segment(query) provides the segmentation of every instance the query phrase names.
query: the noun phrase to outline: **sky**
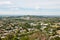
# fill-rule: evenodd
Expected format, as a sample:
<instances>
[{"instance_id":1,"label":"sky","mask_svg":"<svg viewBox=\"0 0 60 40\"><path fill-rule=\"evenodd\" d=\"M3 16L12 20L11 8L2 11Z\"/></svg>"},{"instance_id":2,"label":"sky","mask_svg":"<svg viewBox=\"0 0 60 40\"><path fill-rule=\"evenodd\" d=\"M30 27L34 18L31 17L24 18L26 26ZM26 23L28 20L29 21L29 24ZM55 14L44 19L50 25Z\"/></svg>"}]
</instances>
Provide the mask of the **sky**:
<instances>
[{"instance_id":1,"label":"sky","mask_svg":"<svg viewBox=\"0 0 60 40\"><path fill-rule=\"evenodd\" d=\"M60 0L0 0L0 15L60 15Z\"/></svg>"}]
</instances>

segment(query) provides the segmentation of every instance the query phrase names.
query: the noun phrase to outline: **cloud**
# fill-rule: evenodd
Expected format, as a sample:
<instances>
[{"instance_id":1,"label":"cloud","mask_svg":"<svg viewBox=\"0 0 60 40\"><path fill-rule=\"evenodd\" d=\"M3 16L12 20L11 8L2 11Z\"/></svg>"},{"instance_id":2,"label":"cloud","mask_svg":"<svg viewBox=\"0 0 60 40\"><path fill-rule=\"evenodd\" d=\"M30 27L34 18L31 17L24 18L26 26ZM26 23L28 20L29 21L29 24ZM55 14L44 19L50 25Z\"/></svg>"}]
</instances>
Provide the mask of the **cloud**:
<instances>
[{"instance_id":1,"label":"cloud","mask_svg":"<svg viewBox=\"0 0 60 40\"><path fill-rule=\"evenodd\" d=\"M10 1L0 1L0 5L7 4L12 4L12 2Z\"/></svg>"},{"instance_id":2,"label":"cloud","mask_svg":"<svg viewBox=\"0 0 60 40\"><path fill-rule=\"evenodd\" d=\"M20 14L18 15L22 14L26 15L24 14L28 15L26 14L33 15L49 15L53 14L55 15L56 13L57 16L57 12L59 15L60 11L60 0L8 0L10 1L4 0L6 1L0 1L0 5L3 5L1 6L0 7L0 11L4 11L2 12L0 12L0 13L5 14L12 14L10 15L16 14L14 15ZM10 5L4 5L6 4L12 4ZM55 14L54 14L54 13L55 13Z\"/></svg>"},{"instance_id":3,"label":"cloud","mask_svg":"<svg viewBox=\"0 0 60 40\"><path fill-rule=\"evenodd\" d=\"M0 11L0 15L25 15L25 12L23 11Z\"/></svg>"},{"instance_id":4,"label":"cloud","mask_svg":"<svg viewBox=\"0 0 60 40\"><path fill-rule=\"evenodd\" d=\"M41 8L48 9L53 9L58 8L59 10L60 6L60 1L58 0L16 0L15 2L14 0L15 6L27 8L33 8L37 9Z\"/></svg>"},{"instance_id":5,"label":"cloud","mask_svg":"<svg viewBox=\"0 0 60 40\"><path fill-rule=\"evenodd\" d=\"M34 12L32 11L33 12L29 11L0 11L0 15L60 15L59 13L60 13L60 12Z\"/></svg>"}]
</instances>

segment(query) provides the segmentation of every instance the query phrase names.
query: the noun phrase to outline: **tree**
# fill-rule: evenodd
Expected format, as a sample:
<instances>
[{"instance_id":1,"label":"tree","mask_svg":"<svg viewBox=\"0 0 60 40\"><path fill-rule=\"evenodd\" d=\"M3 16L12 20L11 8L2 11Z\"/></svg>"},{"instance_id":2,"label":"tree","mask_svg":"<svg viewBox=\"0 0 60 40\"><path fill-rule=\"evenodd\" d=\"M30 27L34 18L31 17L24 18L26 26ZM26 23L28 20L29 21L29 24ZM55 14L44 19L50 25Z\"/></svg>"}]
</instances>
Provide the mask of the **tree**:
<instances>
[{"instance_id":1,"label":"tree","mask_svg":"<svg viewBox=\"0 0 60 40\"><path fill-rule=\"evenodd\" d=\"M28 36L24 36L19 39L21 40L29 40L29 37Z\"/></svg>"}]
</instances>

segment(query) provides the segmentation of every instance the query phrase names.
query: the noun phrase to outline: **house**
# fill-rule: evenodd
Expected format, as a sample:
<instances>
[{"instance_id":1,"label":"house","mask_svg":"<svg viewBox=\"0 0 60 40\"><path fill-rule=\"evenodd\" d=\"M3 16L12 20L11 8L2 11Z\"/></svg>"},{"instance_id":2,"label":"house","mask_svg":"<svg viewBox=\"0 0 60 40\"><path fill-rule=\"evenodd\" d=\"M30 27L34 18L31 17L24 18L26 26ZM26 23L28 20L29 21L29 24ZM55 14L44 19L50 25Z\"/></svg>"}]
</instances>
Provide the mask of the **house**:
<instances>
[{"instance_id":1,"label":"house","mask_svg":"<svg viewBox=\"0 0 60 40\"><path fill-rule=\"evenodd\" d=\"M36 26L38 24L32 23L29 24L32 26Z\"/></svg>"},{"instance_id":2,"label":"house","mask_svg":"<svg viewBox=\"0 0 60 40\"><path fill-rule=\"evenodd\" d=\"M60 35L60 30L57 30L56 33Z\"/></svg>"}]
</instances>

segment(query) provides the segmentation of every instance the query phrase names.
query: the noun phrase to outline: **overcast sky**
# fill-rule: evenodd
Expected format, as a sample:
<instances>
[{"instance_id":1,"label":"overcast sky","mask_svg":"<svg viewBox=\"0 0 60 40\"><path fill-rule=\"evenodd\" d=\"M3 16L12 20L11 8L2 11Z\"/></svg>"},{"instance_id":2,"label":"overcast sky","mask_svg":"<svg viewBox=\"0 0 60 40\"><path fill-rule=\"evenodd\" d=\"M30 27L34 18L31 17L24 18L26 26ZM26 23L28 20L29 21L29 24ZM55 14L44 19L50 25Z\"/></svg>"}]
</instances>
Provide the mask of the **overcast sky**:
<instances>
[{"instance_id":1,"label":"overcast sky","mask_svg":"<svg viewBox=\"0 0 60 40\"><path fill-rule=\"evenodd\" d=\"M0 0L0 15L60 15L60 0Z\"/></svg>"}]
</instances>

